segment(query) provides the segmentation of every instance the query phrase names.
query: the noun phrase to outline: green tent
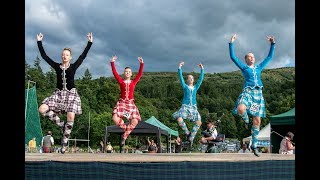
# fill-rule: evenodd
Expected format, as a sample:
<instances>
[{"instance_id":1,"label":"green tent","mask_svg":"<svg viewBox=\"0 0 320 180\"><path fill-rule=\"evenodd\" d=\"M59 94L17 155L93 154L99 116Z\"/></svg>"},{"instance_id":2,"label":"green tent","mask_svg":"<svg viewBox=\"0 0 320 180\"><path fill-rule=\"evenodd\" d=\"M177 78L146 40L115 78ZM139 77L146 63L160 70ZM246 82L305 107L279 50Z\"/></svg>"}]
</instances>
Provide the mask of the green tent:
<instances>
[{"instance_id":1,"label":"green tent","mask_svg":"<svg viewBox=\"0 0 320 180\"><path fill-rule=\"evenodd\" d=\"M270 117L270 124L273 125L295 125L295 108L294 108L290 110L281 114L275 115Z\"/></svg>"},{"instance_id":2,"label":"green tent","mask_svg":"<svg viewBox=\"0 0 320 180\"><path fill-rule=\"evenodd\" d=\"M157 119L153 116L151 117L145 121L145 122L158 127L162 129L167 131L168 133L169 134L175 136L179 136L179 135L178 131L173 130L162 123Z\"/></svg>"}]
</instances>

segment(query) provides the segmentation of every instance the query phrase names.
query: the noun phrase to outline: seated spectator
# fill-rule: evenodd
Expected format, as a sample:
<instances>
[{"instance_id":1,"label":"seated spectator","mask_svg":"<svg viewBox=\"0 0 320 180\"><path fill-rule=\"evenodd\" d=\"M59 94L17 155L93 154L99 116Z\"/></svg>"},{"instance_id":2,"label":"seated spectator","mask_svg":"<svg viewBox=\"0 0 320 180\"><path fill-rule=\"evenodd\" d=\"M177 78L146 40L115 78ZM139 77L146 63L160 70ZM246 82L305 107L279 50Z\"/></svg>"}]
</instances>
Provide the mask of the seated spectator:
<instances>
[{"instance_id":1,"label":"seated spectator","mask_svg":"<svg viewBox=\"0 0 320 180\"><path fill-rule=\"evenodd\" d=\"M113 152L113 148L110 142L108 142L106 148L106 152L108 153L112 153Z\"/></svg>"},{"instance_id":2,"label":"seated spectator","mask_svg":"<svg viewBox=\"0 0 320 180\"><path fill-rule=\"evenodd\" d=\"M239 150L238 153L250 153L250 152L247 147L247 144L244 143L242 146L242 149Z\"/></svg>"},{"instance_id":3,"label":"seated spectator","mask_svg":"<svg viewBox=\"0 0 320 180\"><path fill-rule=\"evenodd\" d=\"M205 131L202 132L203 136L200 140L199 142L202 144L208 144L209 141L217 140L216 139L218 135L218 133L216 129L216 126L213 121L209 120L207 123L207 127Z\"/></svg>"},{"instance_id":4,"label":"seated spectator","mask_svg":"<svg viewBox=\"0 0 320 180\"><path fill-rule=\"evenodd\" d=\"M178 136L176 140L175 138L175 153L180 153L182 150L182 141L180 137Z\"/></svg>"},{"instance_id":5,"label":"seated spectator","mask_svg":"<svg viewBox=\"0 0 320 180\"><path fill-rule=\"evenodd\" d=\"M147 140L148 140L148 152L151 153L156 153L158 150L158 148L156 144L153 139L150 141L149 136Z\"/></svg>"},{"instance_id":6,"label":"seated spectator","mask_svg":"<svg viewBox=\"0 0 320 180\"><path fill-rule=\"evenodd\" d=\"M283 138L280 144L279 154L293 154L293 149L294 151L295 147L292 142L294 135L292 132L287 132L286 136Z\"/></svg>"},{"instance_id":7,"label":"seated spectator","mask_svg":"<svg viewBox=\"0 0 320 180\"><path fill-rule=\"evenodd\" d=\"M140 154L144 153L140 150L140 145L137 145L134 151L134 153Z\"/></svg>"}]
</instances>

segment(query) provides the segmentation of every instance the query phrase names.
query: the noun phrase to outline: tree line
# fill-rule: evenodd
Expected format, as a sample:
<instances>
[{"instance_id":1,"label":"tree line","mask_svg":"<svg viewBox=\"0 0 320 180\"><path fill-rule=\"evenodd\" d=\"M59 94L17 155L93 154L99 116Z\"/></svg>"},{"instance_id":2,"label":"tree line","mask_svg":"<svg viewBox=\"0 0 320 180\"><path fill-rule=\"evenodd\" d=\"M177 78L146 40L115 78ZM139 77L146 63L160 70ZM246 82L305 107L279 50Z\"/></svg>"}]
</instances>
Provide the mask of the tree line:
<instances>
[{"instance_id":1,"label":"tree line","mask_svg":"<svg viewBox=\"0 0 320 180\"><path fill-rule=\"evenodd\" d=\"M204 129L208 120L216 120L223 115L218 127L219 132L225 134L227 138L235 138L241 141L245 137L251 135L250 130L245 128L244 121L231 113L237 98L241 92L244 80L240 71L216 73L205 73L205 77L197 95L197 101L198 109L202 117L202 126L196 135L195 142L199 140L201 136L200 132ZM106 126L113 125L112 114L113 108L118 100L120 89L114 77L101 77L93 79L88 68L80 78L75 80L76 87L81 98L83 113L75 118L75 122L71 138L84 139L88 138L89 117L90 119L90 129L89 133L90 141L90 146L95 148L100 146L100 141L103 141ZM146 120L152 116L156 117L160 121L172 129L178 130L181 135L183 134L172 114L180 108L183 96L183 92L179 80L177 72L144 72L142 77L135 90L135 103L139 109L142 120ZM261 128L268 124L270 116L282 113L292 109L295 105L295 67L284 67L286 68L266 69L262 72L262 80L264 84L264 96L266 104L267 118L261 120ZM36 82L37 100L39 106L43 99L53 93L56 85L56 72L52 69L44 73L40 65L41 59L37 57L33 65L25 64L25 87L27 88L28 79ZM40 116L41 127L43 132L52 131L56 142L60 142L61 132L59 128L47 118ZM183 72L186 81L187 74L192 74L196 82L200 74L195 72ZM118 144L119 139L110 133L110 140L112 144ZM136 140L129 136L127 144L134 146ZM62 115L60 120L66 120L66 116ZM192 128L192 124L186 121L188 127Z\"/></svg>"}]
</instances>

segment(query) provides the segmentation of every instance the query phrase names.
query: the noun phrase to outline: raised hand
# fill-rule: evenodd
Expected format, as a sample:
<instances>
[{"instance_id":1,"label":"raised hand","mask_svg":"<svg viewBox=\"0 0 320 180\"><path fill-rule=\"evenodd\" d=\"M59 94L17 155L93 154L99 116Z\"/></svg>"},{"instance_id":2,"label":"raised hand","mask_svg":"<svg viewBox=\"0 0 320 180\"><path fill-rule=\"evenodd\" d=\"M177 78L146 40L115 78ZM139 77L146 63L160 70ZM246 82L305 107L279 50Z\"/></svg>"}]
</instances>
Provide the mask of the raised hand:
<instances>
[{"instance_id":1,"label":"raised hand","mask_svg":"<svg viewBox=\"0 0 320 180\"><path fill-rule=\"evenodd\" d=\"M89 32L87 36L88 37L88 41L90 42L94 41L93 40L92 32Z\"/></svg>"},{"instance_id":2,"label":"raised hand","mask_svg":"<svg viewBox=\"0 0 320 180\"><path fill-rule=\"evenodd\" d=\"M112 62L115 62L117 60L117 56L113 55L115 56L111 56L113 57L109 60Z\"/></svg>"},{"instance_id":3,"label":"raised hand","mask_svg":"<svg viewBox=\"0 0 320 180\"><path fill-rule=\"evenodd\" d=\"M40 33L38 34L37 35L37 41L42 41L43 37L43 35L44 34Z\"/></svg>"},{"instance_id":4,"label":"raised hand","mask_svg":"<svg viewBox=\"0 0 320 180\"><path fill-rule=\"evenodd\" d=\"M138 57L138 61L141 63L144 63L142 57Z\"/></svg>"},{"instance_id":5,"label":"raised hand","mask_svg":"<svg viewBox=\"0 0 320 180\"><path fill-rule=\"evenodd\" d=\"M230 42L233 43L235 40L237 36L235 33L231 38Z\"/></svg>"},{"instance_id":6,"label":"raised hand","mask_svg":"<svg viewBox=\"0 0 320 180\"><path fill-rule=\"evenodd\" d=\"M274 36L267 36L267 40L271 42L271 43L275 43L275 39Z\"/></svg>"},{"instance_id":7,"label":"raised hand","mask_svg":"<svg viewBox=\"0 0 320 180\"><path fill-rule=\"evenodd\" d=\"M184 64L184 62L182 60L179 64L179 68L181 68Z\"/></svg>"}]
</instances>

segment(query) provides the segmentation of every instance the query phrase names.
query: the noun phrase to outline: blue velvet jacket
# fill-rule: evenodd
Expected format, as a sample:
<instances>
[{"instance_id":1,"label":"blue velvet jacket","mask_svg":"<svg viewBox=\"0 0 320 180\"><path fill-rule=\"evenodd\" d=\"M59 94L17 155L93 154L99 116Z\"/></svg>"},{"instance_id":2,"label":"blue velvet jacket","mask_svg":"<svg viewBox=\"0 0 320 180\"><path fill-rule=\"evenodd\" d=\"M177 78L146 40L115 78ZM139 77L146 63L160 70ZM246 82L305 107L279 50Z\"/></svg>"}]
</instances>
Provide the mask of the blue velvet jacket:
<instances>
[{"instance_id":1,"label":"blue velvet jacket","mask_svg":"<svg viewBox=\"0 0 320 180\"><path fill-rule=\"evenodd\" d=\"M250 67L245 63L241 61L235 56L234 49L234 45L233 43L229 43L229 50L230 56L232 60L240 69L244 77L245 81L243 87L243 88L248 87L252 88L252 89L256 87L262 88L263 86L263 84L261 80L261 72L272 59L274 55L275 43L271 43L271 44L268 56L259 64L256 66Z\"/></svg>"},{"instance_id":2,"label":"blue velvet jacket","mask_svg":"<svg viewBox=\"0 0 320 180\"><path fill-rule=\"evenodd\" d=\"M178 70L178 74L180 82L184 92L183 101L182 99L182 104L191 105L195 105L197 104L196 99L197 91L199 88L204 78L204 70L205 69L201 68L200 76L199 79L198 79L196 84L195 84L193 89L188 86L185 82L182 75L182 70L180 67Z\"/></svg>"}]
</instances>

